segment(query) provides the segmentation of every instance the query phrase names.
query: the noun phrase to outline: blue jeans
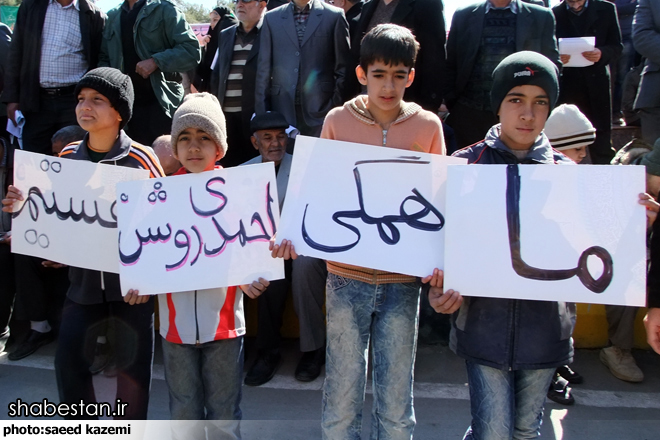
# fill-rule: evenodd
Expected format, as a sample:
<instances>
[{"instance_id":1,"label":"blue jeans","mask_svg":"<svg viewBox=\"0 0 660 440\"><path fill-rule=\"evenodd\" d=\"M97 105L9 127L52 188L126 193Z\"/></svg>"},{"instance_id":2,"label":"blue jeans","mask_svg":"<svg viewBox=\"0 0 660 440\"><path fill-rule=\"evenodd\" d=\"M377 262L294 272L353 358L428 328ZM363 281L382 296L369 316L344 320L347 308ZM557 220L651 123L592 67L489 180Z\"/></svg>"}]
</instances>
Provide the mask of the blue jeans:
<instances>
[{"instance_id":1,"label":"blue jeans","mask_svg":"<svg viewBox=\"0 0 660 440\"><path fill-rule=\"evenodd\" d=\"M172 423L173 438L188 439L205 439L204 429L206 425L209 439L240 439L240 421L242 417L240 407L244 356L243 349L243 337L239 337L209 342L198 345L170 343L163 338L164 371L170 397L171 420L221 420L226 422L210 423L196 423L192 424Z\"/></svg>"},{"instance_id":2,"label":"blue jeans","mask_svg":"<svg viewBox=\"0 0 660 440\"><path fill-rule=\"evenodd\" d=\"M555 369L549 369L505 371L467 361L467 368L472 418L472 423L463 440L486 440L535 439L539 437L546 394L554 373Z\"/></svg>"},{"instance_id":3,"label":"blue jeans","mask_svg":"<svg viewBox=\"0 0 660 440\"><path fill-rule=\"evenodd\" d=\"M371 340L372 353L374 403L372 410L371 439L411 439L415 424L413 405L413 369L416 350L420 287L417 283L405 284L370 284L329 274L326 287L327 331L326 375L324 386L322 423L323 440L349 440L361 438L362 411L366 387L368 352Z\"/></svg>"}]
</instances>

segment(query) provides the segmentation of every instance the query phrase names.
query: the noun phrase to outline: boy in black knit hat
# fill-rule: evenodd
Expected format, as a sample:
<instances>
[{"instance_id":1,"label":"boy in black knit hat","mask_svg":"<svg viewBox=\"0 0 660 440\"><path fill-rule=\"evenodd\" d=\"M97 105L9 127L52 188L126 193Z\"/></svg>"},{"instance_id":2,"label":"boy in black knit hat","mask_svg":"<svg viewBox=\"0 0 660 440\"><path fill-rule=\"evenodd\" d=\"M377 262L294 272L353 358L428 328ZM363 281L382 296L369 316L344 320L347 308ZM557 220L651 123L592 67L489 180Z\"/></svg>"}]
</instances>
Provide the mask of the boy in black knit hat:
<instances>
[{"instance_id":1,"label":"boy in black knit hat","mask_svg":"<svg viewBox=\"0 0 660 440\"><path fill-rule=\"evenodd\" d=\"M154 338L153 331L154 301L148 296L138 296L138 291L130 291L126 297L122 297L118 274L70 267L70 285L64 306L55 362L55 368L60 401L67 404L92 403L96 401L91 374L89 368L93 359L86 355L85 347L94 340L97 328L109 320L115 320L116 340L115 355L118 369L116 418L146 419L150 388ZM76 86L75 93L78 100L76 114L79 125L88 132L82 141L70 144L63 149L60 157L150 170L150 177L165 176L152 149L133 142L122 129L131 118L134 95L130 78L114 68L97 68L87 73ZM3 201L3 210L11 212L14 201L23 199L19 190L10 185L7 196ZM67 419L96 419L98 415L72 410Z\"/></svg>"},{"instance_id":2,"label":"boy in black knit hat","mask_svg":"<svg viewBox=\"0 0 660 440\"><path fill-rule=\"evenodd\" d=\"M451 348L460 356L466 359L470 392L472 423L464 438L469 440L524 438L536 438L540 428L545 397L556 367L572 362L573 350L571 337L575 306L561 302L518 300L478 297L465 297L452 325ZM549 141L542 131L558 95L558 70L551 61L538 53L522 51L505 58L494 71L491 95L492 107L501 121L490 129L485 140L456 152L454 156L467 158L469 163L488 164L544 164L573 163L566 156L553 151ZM450 290L443 293L442 286L432 286L429 293L429 301L436 311L446 313L447 303L455 292Z\"/></svg>"}]
</instances>

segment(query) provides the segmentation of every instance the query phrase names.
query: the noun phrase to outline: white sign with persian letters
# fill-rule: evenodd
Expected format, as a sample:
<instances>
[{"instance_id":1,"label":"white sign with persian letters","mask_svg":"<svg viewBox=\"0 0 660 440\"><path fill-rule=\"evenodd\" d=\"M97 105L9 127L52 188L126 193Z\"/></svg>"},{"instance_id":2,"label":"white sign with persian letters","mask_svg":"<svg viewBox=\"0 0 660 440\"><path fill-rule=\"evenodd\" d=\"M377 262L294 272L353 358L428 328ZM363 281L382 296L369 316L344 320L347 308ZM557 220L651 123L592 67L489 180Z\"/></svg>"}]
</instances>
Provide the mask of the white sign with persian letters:
<instances>
[{"instance_id":1,"label":"white sign with persian letters","mask_svg":"<svg viewBox=\"0 0 660 440\"><path fill-rule=\"evenodd\" d=\"M131 289L137 289L142 294L159 294L248 284L261 277L271 280L284 278L284 264L282 260L272 258L268 248L271 237L276 233L279 214L277 190L273 163L258 164L155 179L144 182L128 182L118 185L119 248L121 288L124 295Z\"/></svg>"},{"instance_id":2,"label":"white sign with persian letters","mask_svg":"<svg viewBox=\"0 0 660 440\"><path fill-rule=\"evenodd\" d=\"M295 151L277 242L287 239L292 241L298 254L385 271L423 277L431 274L434 268L443 268L445 229L445 188L448 164L464 164L466 160L419 152L299 136L296 141Z\"/></svg>"},{"instance_id":3,"label":"white sign with persian letters","mask_svg":"<svg viewBox=\"0 0 660 440\"><path fill-rule=\"evenodd\" d=\"M447 189L447 211L452 216L447 219L444 286L467 296L562 301L637 306L644 306L646 295L646 221L645 208L637 202L645 187L645 168L635 166L469 165L462 167L450 167Z\"/></svg>"},{"instance_id":4,"label":"white sign with persian letters","mask_svg":"<svg viewBox=\"0 0 660 440\"><path fill-rule=\"evenodd\" d=\"M12 252L38 257L71 266L114 273L119 273L115 185L119 182L149 178L149 171L54 157L25 151L16 150L14 161L14 184L22 193L24 201L15 203L12 224Z\"/></svg>"}]
</instances>

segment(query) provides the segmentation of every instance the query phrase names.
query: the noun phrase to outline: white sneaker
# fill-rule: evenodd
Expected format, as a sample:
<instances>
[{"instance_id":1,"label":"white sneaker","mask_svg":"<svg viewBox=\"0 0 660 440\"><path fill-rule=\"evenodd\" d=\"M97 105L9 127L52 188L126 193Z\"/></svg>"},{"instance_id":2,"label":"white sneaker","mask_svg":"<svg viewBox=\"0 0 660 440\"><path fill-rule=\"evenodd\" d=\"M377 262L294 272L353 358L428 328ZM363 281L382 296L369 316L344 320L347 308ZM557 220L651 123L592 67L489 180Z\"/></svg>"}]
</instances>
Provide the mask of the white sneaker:
<instances>
[{"instance_id":1,"label":"white sneaker","mask_svg":"<svg viewBox=\"0 0 660 440\"><path fill-rule=\"evenodd\" d=\"M629 382L642 382L644 378L643 372L641 370L637 365L632 355L630 350L625 350L615 346L611 346L602 349L599 356L602 363L609 368L610 372L616 377L621 380Z\"/></svg>"}]
</instances>

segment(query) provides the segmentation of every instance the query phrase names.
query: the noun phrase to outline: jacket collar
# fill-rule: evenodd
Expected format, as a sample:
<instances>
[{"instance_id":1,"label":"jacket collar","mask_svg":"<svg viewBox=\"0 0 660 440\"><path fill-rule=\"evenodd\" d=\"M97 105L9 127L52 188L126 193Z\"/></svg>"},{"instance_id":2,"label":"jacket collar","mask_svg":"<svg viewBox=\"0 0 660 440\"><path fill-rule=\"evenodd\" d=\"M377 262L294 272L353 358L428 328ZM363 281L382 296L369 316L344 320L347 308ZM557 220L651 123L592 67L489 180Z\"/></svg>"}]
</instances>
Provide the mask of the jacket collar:
<instances>
[{"instance_id":1,"label":"jacket collar","mask_svg":"<svg viewBox=\"0 0 660 440\"><path fill-rule=\"evenodd\" d=\"M516 162L527 163L531 163L550 164L555 163L557 158L546 135L542 132L537 138L535 142L530 149L526 157L521 161L516 160ZM497 124L490 129L487 134L484 143L490 148L497 150L501 153L515 157L510 148L505 145L500 139L501 128L501 124Z\"/></svg>"},{"instance_id":2,"label":"jacket collar","mask_svg":"<svg viewBox=\"0 0 660 440\"><path fill-rule=\"evenodd\" d=\"M119 134L113 146L103 159L99 163L111 162L120 160L127 156L128 156L132 142L132 140L127 136L123 130L120 130ZM78 159L90 160L87 144L89 136L88 132L82 141L78 145L75 151L72 155Z\"/></svg>"},{"instance_id":3,"label":"jacket collar","mask_svg":"<svg viewBox=\"0 0 660 440\"><path fill-rule=\"evenodd\" d=\"M355 98L345 103L344 106L352 115L362 122L369 125L376 125L377 123L367 108L368 96L366 95L360 95ZM391 124L394 125L406 120L423 109L419 105L413 102L408 102L402 101L402 108L400 113L396 120Z\"/></svg>"}]
</instances>

